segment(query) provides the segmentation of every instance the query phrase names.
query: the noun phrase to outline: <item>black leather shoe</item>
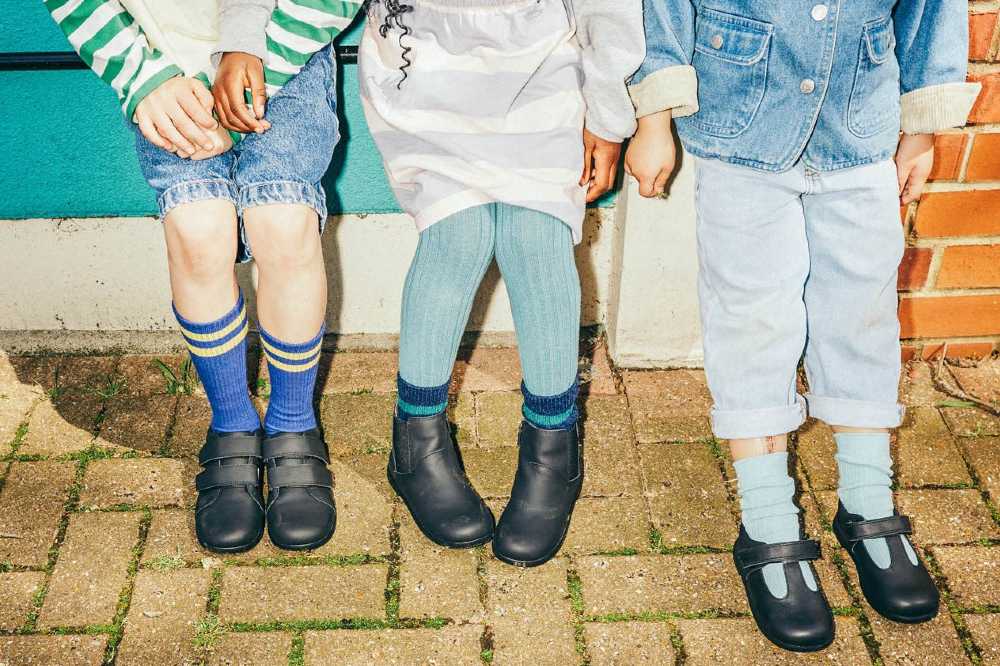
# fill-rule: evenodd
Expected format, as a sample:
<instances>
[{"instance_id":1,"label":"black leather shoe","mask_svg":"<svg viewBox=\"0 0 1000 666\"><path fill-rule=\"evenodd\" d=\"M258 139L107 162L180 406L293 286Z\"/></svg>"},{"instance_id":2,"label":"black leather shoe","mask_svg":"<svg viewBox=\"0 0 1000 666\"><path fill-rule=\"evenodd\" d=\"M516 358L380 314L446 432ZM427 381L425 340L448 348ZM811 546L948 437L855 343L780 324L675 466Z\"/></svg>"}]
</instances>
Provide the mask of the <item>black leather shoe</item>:
<instances>
[{"instance_id":1,"label":"black leather shoe","mask_svg":"<svg viewBox=\"0 0 1000 666\"><path fill-rule=\"evenodd\" d=\"M264 461L267 469L268 495L266 508L268 532L271 540L277 547L288 550L304 550L317 548L327 542L333 535L336 525L336 513L333 495L333 478L327 467L329 460L326 446L318 430L314 429L301 433L279 433L265 438L263 443Z\"/></svg>"},{"instance_id":2,"label":"black leather shoe","mask_svg":"<svg viewBox=\"0 0 1000 666\"><path fill-rule=\"evenodd\" d=\"M261 431L221 433L209 429L206 441L199 454L199 462L204 470L196 476L197 499L195 521L197 539L203 548L220 553L237 553L252 549L262 538L264 530L264 510L262 492L261 453Z\"/></svg>"},{"instance_id":3,"label":"black leather shoe","mask_svg":"<svg viewBox=\"0 0 1000 666\"><path fill-rule=\"evenodd\" d=\"M929 621L937 615L939 606L939 592L918 554L918 565L913 565L906 553L902 541L913 530L908 518L897 513L891 517L873 520L864 520L862 516L851 514L840 504L833 523L833 529L841 545L847 550L855 564L863 593L869 604L879 613L888 619L903 623L917 623ZM890 566L886 569L879 568L871 558L863 543L864 539L886 538L890 554Z\"/></svg>"},{"instance_id":4,"label":"black leather shoe","mask_svg":"<svg viewBox=\"0 0 1000 666\"><path fill-rule=\"evenodd\" d=\"M495 523L492 513L470 483L463 469L445 414L426 417L410 417L405 421L394 415L393 445L388 464L387 474L390 484L405 503L417 526L426 537L439 545L451 548L472 548L492 539Z\"/></svg>"},{"instance_id":5,"label":"black leather shoe","mask_svg":"<svg viewBox=\"0 0 1000 666\"><path fill-rule=\"evenodd\" d=\"M768 544L753 540L741 524L739 535L733 550L734 562L743 582L754 619L759 629L771 642L784 649L797 652L811 652L821 650L830 645L835 638L835 626L831 609L819 588L815 592L807 586L799 562L820 559L820 544L814 540L804 540L774 544ZM761 570L768 564L782 564L787 585L787 593L781 600L770 593ZM819 586L818 577L813 570L813 576Z\"/></svg>"},{"instance_id":6,"label":"black leather shoe","mask_svg":"<svg viewBox=\"0 0 1000 666\"><path fill-rule=\"evenodd\" d=\"M519 461L510 499L499 521L493 543L493 552L498 559L511 565L528 567L541 565L555 556L561 547L568 530L573 509L580 492L583 480L583 453L576 427L562 430L539 429L524 420L519 433Z\"/></svg>"}]
</instances>

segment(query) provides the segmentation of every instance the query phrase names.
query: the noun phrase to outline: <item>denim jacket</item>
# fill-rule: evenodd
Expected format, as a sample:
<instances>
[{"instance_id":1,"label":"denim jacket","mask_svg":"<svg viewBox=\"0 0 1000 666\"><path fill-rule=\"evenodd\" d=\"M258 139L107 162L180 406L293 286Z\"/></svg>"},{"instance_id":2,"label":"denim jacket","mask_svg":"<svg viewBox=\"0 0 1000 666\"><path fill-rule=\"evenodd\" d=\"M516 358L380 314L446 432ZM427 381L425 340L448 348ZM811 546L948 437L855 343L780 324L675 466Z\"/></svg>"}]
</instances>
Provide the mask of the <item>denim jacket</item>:
<instances>
[{"instance_id":1,"label":"denim jacket","mask_svg":"<svg viewBox=\"0 0 1000 666\"><path fill-rule=\"evenodd\" d=\"M894 154L900 132L927 133L964 125L979 91L979 84L966 83L968 34L967 1L956 0L644 0L648 56L629 86L639 117L671 108L684 146L693 154L775 173L789 169L801 159L814 170L829 171L888 159Z\"/></svg>"}]
</instances>

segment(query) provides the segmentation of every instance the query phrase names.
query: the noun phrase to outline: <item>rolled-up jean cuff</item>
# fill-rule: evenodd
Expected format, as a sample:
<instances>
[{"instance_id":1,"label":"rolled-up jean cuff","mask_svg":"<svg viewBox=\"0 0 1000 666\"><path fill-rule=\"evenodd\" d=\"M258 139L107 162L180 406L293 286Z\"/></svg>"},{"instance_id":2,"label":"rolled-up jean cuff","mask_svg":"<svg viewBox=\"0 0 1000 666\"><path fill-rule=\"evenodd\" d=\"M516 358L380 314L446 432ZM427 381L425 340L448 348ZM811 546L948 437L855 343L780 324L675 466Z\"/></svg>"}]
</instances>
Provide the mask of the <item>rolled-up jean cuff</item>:
<instances>
[{"instance_id":1,"label":"rolled-up jean cuff","mask_svg":"<svg viewBox=\"0 0 1000 666\"><path fill-rule=\"evenodd\" d=\"M231 182L223 179L212 179L181 182L165 190L158 198L159 215L161 222L172 209L180 205L208 200L227 200L237 207L237 194L236 190Z\"/></svg>"},{"instance_id":2,"label":"rolled-up jean cuff","mask_svg":"<svg viewBox=\"0 0 1000 666\"><path fill-rule=\"evenodd\" d=\"M313 209L318 215L320 224L320 231L324 228L328 214L325 193L320 186L297 181L272 181L243 186L239 190L239 209L242 218L248 208L258 206L279 204L292 205L298 204L307 206Z\"/></svg>"},{"instance_id":3,"label":"rolled-up jean cuff","mask_svg":"<svg viewBox=\"0 0 1000 666\"><path fill-rule=\"evenodd\" d=\"M808 406L809 416L822 421L829 425L862 428L894 428L901 425L906 409L900 404L894 402L884 403L819 396L807 393L806 398Z\"/></svg>"},{"instance_id":4,"label":"rolled-up jean cuff","mask_svg":"<svg viewBox=\"0 0 1000 666\"><path fill-rule=\"evenodd\" d=\"M721 439L743 439L785 434L798 429L806 420L806 403L802 396L796 396L796 403L779 407L756 409L724 410L712 408L712 425L714 434Z\"/></svg>"}]
</instances>

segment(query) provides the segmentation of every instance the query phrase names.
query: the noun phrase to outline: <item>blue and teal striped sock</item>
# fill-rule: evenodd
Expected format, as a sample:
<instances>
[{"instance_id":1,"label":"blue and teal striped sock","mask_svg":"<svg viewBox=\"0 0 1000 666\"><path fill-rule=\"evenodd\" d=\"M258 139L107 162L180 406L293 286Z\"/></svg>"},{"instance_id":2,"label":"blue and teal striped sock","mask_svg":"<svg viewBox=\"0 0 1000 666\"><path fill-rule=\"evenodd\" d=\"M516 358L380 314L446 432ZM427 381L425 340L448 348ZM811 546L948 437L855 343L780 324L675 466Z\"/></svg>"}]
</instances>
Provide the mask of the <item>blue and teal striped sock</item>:
<instances>
[{"instance_id":1,"label":"blue and teal striped sock","mask_svg":"<svg viewBox=\"0 0 1000 666\"><path fill-rule=\"evenodd\" d=\"M268 364L270 395L264 422L265 430L269 436L279 432L304 432L317 427L313 398L325 327L321 327L316 336L307 342L294 344L283 342L272 336L259 326L262 349Z\"/></svg>"},{"instance_id":2,"label":"blue and teal striped sock","mask_svg":"<svg viewBox=\"0 0 1000 666\"><path fill-rule=\"evenodd\" d=\"M400 419L404 421L411 417L422 417L433 416L445 411L447 406L450 381L435 387L422 387L413 385L405 381L401 376L397 374L397 413Z\"/></svg>"},{"instance_id":3,"label":"blue and teal striped sock","mask_svg":"<svg viewBox=\"0 0 1000 666\"><path fill-rule=\"evenodd\" d=\"M577 402L579 390L579 382L577 378L565 392L551 396L539 396L530 392L523 381L521 387L524 400L522 411L525 419L538 428L553 430L560 430L572 428L577 422L579 417Z\"/></svg>"},{"instance_id":4,"label":"blue and teal striped sock","mask_svg":"<svg viewBox=\"0 0 1000 666\"><path fill-rule=\"evenodd\" d=\"M241 292L235 306L220 319L207 323L198 323L187 320L177 310L175 305L173 309L199 377L207 395L212 411L211 428L218 432L233 432L254 431L260 428L260 421L249 395L247 376L247 352L246 337L248 330L247 315L243 296Z\"/></svg>"}]
</instances>

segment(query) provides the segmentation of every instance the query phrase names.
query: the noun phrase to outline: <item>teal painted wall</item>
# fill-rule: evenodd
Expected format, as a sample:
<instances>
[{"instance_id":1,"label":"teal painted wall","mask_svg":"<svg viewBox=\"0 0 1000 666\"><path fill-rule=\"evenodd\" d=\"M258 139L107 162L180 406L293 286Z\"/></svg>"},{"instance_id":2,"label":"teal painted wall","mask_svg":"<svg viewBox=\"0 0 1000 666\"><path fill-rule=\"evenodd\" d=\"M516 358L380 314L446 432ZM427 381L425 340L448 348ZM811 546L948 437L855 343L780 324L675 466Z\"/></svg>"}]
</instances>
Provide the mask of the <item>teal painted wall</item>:
<instances>
[{"instance_id":1,"label":"teal painted wall","mask_svg":"<svg viewBox=\"0 0 1000 666\"><path fill-rule=\"evenodd\" d=\"M6 157L0 161L0 219L39 217L88 217L154 215L155 199L139 173L130 132L122 118L115 94L88 70L38 72L0 72L0 90L4 91L0 111L0 149ZM396 212L399 208L386 182L381 162L365 123L357 93L356 65L341 66L341 140L325 179L331 212ZM0 32L0 52L31 51L70 51L71 47L51 20L40 0L0 0L5 25ZM356 27L342 38L344 43L356 43L359 32Z\"/></svg>"}]
</instances>

